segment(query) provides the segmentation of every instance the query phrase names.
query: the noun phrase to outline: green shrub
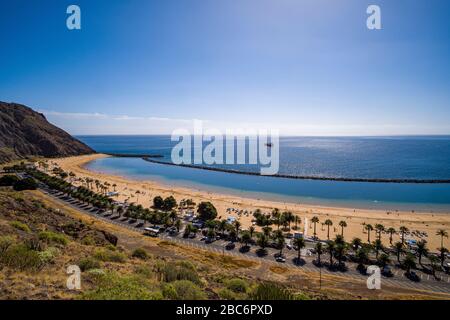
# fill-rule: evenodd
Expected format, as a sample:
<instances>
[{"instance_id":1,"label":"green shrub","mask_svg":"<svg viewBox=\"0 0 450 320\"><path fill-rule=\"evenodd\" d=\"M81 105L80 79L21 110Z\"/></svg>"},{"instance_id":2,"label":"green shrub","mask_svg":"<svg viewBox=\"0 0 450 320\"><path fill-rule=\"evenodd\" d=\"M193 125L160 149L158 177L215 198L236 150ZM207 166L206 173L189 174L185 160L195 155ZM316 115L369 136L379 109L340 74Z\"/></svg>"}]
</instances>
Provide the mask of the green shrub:
<instances>
[{"instance_id":1,"label":"green shrub","mask_svg":"<svg viewBox=\"0 0 450 320\"><path fill-rule=\"evenodd\" d=\"M229 280L226 285L227 288L232 291L238 293L246 293L248 289L248 285L246 281L243 280L238 278L234 278L234 279Z\"/></svg>"},{"instance_id":2,"label":"green shrub","mask_svg":"<svg viewBox=\"0 0 450 320\"><path fill-rule=\"evenodd\" d=\"M49 247L49 248L43 251L38 252L38 255L41 260L42 263L44 264L53 263L54 259L57 255L58 253L58 249L53 247Z\"/></svg>"},{"instance_id":3,"label":"green shrub","mask_svg":"<svg viewBox=\"0 0 450 320\"><path fill-rule=\"evenodd\" d=\"M226 288L221 288L218 293L220 298L226 300L235 300L237 299L236 294L232 291Z\"/></svg>"},{"instance_id":4,"label":"green shrub","mask_svg":"<svg viewBox=\"0 0 450 320\"><path fill-rule=\"evenodd\" d=\"M93 268L95 269L91 269L87 271L89 275L91 275L98 278L103 276L107 274L106 273L103 269L97 268Z\"/></svg>"},{"instance_id":5,"label":"green shrub","mask_svg":"<svg viewBox=\"0 0 450 320\"><path fill-rule=\"evenodd\" d=\"M41 269L45 264L38 252L30 249L24 244L19 244L14 246L10 246L0 257L0 265L7 266L13 269L24 271L24 270L37 271Z\"/></svg>"},{"instance_id":6,"label":"green shrub","mask_svg":"<svg viewBox=\"0 0 450 320\"><path fill-rule=\"evenodd\" d=\"M81 295L81 299L96 300L159 300L163 299L163 295L157 286L146 280L136 276L120 276L115 273L106 273L102 275L96 275L96 288L86 292Z\"/></svg>"},{"instance_id":7,"label":"green shrub","mask_svg":"<svg viewBox=\"0 0 450 320\"><path fill-rule=\"evenodd\" d=\"M294 295L286 288L280 285L273 283L260 283L251 295L250 298L254 300L294 300Z\"/></svg>"},{"instance_id":8,"label":"green shrub","mask_svg":"<svg viewBox=\"0 0 450 320\"><path fill-rule=\"evenodd\" d=\"M10 224L13 227L17 229L28 233L31 232L30 228L26 224L19 221L11 221Z\"/></svg>"},{"instance_id":9,"label":"green shrub","mask_svg":"<svg viewBox=\"0 0 450 320\"><path fill-rule=\"evenodd\" d=\"M136 274L141 275L147 278L152 278L154 277L154 273L152 269L148 266L144 265L140 265L136 267L135 272Z\"/></svg>"},{"instance_id":10,"label":"green shrub","mask_svg":"<svg viewBox=\"0 0 450 320\"><path fill-rule=\"evenodd\" d=\"M49 244L53 243L55 244L59 244L64 246L67 245L68 241L68 240L65 235L56 233L51 231L41 231L38 236L40 240Z\"/></svg>"},{"instance_id":11,"label":"green shrub","mask_svg":"<svg viewBox=\"0 0 450 320\"><path fill-rule=\"evenodd\" d=\"M203 300L207 298L205 293L194 283L188 280L178 280L171 283L171 284L176 292L176 296L177 300Z\"/></svg>"},{"instance_id":12,"label":"green shrub","mask_svg":"<svg viewBox=\"0 0 450 320\"><path fill-rule=\"evenodd\" d=\"M88 236L84 237L81 241L81 242L83 245L87 245L92 246L96 244L94 238L93 240L92 236Z\"/></svg>"},{"instance_id":13,"label":"green shrub","mask_svg":"<svg viewBox=\"0 0 450 320\"><path fill-rule=\"evenodd\" d=\"M144 249L140 248L138 248L134 250L132 254L132 257L137 258L144 260L146 260L148 258L148 254L147 253Z\"/></svg>"},{"instance_id":14,"label":"green shrub","mask_svg":"<svg viewBox=\"0 0 450 320\"><path fill-rule=\"evenodd\" d=\"M167 299L171 300L175 300L178 298L177 293L177 292L172 284L165 283L162 287L162 293L164 298Z\"/></svg>"},{"instance_id":15,"label":"green shrub","mask_svg":"<svg viewBox=\"0 0 450 320\"><path fill-rule=\"evenodd\" d=\"M99 249L94 253L94 257L99 260L101 261L108 262L115 262L122 263L126 261L126 258L125 254L107 249Z\"/></svg>"},{"instance_id":16,"label":"green shrub","mask_svg":"<svg viewBox=\"0 0 450 320\"><path fill-rule=\"evenodd\" d=\"M17 176L13 175L5 175L0 177L0 186L13 186L19 179Z\"/></svg>"},{"instance_id":17,"label":"green shrub","mask_svg":"<svg viewBox=\"0 0 450 320\"><path fill-rule=\"evenodd\" d=\"M182 262L177 264L171 263L167 263L162 266L158 271L161 275L162 281L168 282L172 282L178 280L188 280L193 282L197 284L201 284L201 281L194 267L190 263Z\"/></svg>"},{"instance_id":18,"label":"green shrub","mask_svg":"<svg viewBox=\"0 0 450 320\"><path fill-rule=\"evenodd\" d=\"M14 243L14 238L10 236L3 236L1 237L0 238L0 256L4 254Z\"/></svg>"},{"instance_id":19,"label":"green shrub","mask_svg":"<svg viewBox=\"0 0 450 320\"><path fill-rule=\"evenodd\" d=\"M87 271L92 269L96 269L100 268L100 262L97 260L88 257L88 258L81 259L78 263L78 267L79 266L81 271Z\"/></svg>"},{"instance_id":20,"label":"green shrub","mask_svg":"<svg viewBox=\"0 0 450 320\"><path fill-rule=\"evenodd\" d=\"M105 248L112 251L116 251L117 249L117 247L109 243L105 245Z\"/></svg>"}]
</instances>

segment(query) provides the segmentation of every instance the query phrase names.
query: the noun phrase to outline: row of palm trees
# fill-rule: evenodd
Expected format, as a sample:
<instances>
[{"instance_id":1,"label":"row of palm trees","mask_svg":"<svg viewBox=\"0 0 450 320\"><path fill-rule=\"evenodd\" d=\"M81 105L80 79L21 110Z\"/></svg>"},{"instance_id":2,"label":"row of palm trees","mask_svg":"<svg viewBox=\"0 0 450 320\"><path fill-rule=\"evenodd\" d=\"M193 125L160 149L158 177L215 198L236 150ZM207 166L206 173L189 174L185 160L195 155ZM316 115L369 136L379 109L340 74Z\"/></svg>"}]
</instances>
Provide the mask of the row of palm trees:
<instances>
[{"instance_id":1,"label":"row of palm trees","mask_svg":"<svg viewBox=\"0 0 450 320\"><path fill-rule=\"evenodd\" d=\"M399 233L400 235L401 242L404 246L405 242L405 236L410 230L405 226L400 226L398 231L392 227L387 228L381 224L376 224L373 226L370 224L363 223L363 232L367 231L367 242L371 244L371 232L375 231L377 239L381 241L382 235L384 232L389 234L389 242L391 246L393 243L393 235ZM448 232L442 229L441 229L436 232L436 235L441 237L441 248L444 247L443 243L443 239L448 237ZM313 231L314 238L317 238L316 224L320 222L319 217L315 216L310 220L313 224L314 228L314 233ZM328 219L324 223L327 227L327 239L330 240L330 228L333 224L332 220ZM344 237L344 230L347 226L346 221L342 220L338 224L341 228L341 236Z\"/></svg>"},{"instance_id":2,"label":"row of palm trees","mask_svg":"<svg viewBox=\"0 0 450 320\"><path fill-rule=\"evenodd\" d=\"M294 215L291 211L287 211L281 212L278 208L274 208L270 214L266 214L262 213L260 209L256 209L253 214L256 224L261 227L264 227L272 225L276 225L278 231L282 226L282 229L286 231L291 230L291 224L294 223L294 225L292 229L296 230L301 222L301 219L296 215Z\"/></svg>"},{"instance_id":3,"label":"row of palm trees","mask_svg":"<svg viewBox=\"0 0 450 320\"><path fill-rule=\"evenodd\" d=\"M423 257L427 257L430 263L431 269L434 275L440 265L443 269L448 250L442 246L439 250L439 255L430 254L426 241L422 240L417 243L417 249L415 255L410 251L406 245L403 236L401 241L395 243L392 250L384 246L381 240L381 235L384 229L381 225L376 225L375 229L377 237L374 241L365 243L359 238L354 238L349 244L345 240L343 231L346 226L345 220L344 223L339 223L341 230L341 234L336 235L333 240L329 239L326 243L320 242L316 242L314 250L317 257L314 263L322 267L322 262L321 257L327 253L329 258L328 267L346 270L345 261L351 258L357 265L359 270L365 269L365 265L371 263L377 263L380 267L384 267L392 262L391 254L395 254L398 265L406 269L408 274L416 265L416 258L420 266L425 267L423 264ZM278 254L282 255L286 241L282 231L278 229L274 230L268 225L263 226L261 232L255 232L255 228L252 226L247 230L240 230L241 226L239 220L229 224L227 220L215 221L207 222L207 228L206 235L213 237L219 232L222 238L227 237L235 241L240 241L243 248L248 247L250 243L255 244L259 247L258 253L262 255L267 253L267 248L272 245L280 250ZM301 262L301 252L305 247L305 240L301 237L293 239L293 245L298 254L296 261ZM185 231L186 236L191 232L198 232L188 225ZM443 237L449 236L445 231L441 230L437 233ZM312 221L318 224L318 220L316 216ZM405 228L401 228L401 232L406 232ZM325 222L326 225L331 226L330 222Z\"/></svg>"},{"instance_id":4,"label":"row of palm trees","mask_svg":"<svg viewBox=\"0 0 450 320\"><path fill-rule=\"evenodd\" d=\"M89 189L82 186L76 187L72 185L72 184L57 176L51 176L41 171L33 169L27 169L27 173L34 178L40 181L45 184L52 189L62 192L67 195L72 197L84 203L90 204L96 207L101 209L108 210L113 206L113 200L105 195L96 193Z\"/></svg>"}]
</instances>

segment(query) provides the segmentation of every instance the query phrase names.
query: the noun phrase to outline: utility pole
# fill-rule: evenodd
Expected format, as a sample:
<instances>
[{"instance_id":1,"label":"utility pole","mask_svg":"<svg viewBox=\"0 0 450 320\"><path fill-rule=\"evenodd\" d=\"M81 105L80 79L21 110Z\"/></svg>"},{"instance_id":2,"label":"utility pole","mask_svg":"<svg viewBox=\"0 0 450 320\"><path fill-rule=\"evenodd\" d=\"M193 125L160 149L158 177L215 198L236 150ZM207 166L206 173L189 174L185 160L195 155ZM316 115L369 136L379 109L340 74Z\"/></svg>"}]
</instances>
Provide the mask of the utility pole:
<instances>
[{"instance_id":1,"label":"utility pole","mask_svg":"<svg viewBox=\"0 0 450 320\"><path fill-rule=\"evenodd\" d=\"M321 290L322 284L322 271L321 273L322 268L320 266L319 271L320 276L319 285L319 290Z\"/></svg>"}]
</instances>

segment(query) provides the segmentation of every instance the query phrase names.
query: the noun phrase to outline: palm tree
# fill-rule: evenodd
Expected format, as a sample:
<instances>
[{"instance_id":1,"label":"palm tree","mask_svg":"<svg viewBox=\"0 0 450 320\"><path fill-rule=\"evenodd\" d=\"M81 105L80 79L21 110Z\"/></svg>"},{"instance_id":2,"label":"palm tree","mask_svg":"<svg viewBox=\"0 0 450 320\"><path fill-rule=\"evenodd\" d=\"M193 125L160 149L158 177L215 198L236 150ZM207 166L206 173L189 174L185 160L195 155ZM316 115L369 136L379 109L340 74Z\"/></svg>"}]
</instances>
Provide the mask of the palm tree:
<instances>
[{"instance_id":1,"label":"palm tree","mask_svg":"<svg viewBox=\"0 0 450 320\"><path fill-rule=\"evenodd\" d=\"M341 243L336 243L336 249L335 249L337 254L338 264L340 266L342 265L342 261L343 257L345 254L347 247L346 243L344 242L339 242Z\"/></svg>"},{"instance_id":2,"label":"palm tree","mask_svg":"<svg viewBox=\"0 0 450 320\"><path fill-rule=\"evenodd\" d=\"M305 246L305 241L303 237L297 237L299 238L295 238L293 242L294 246L298 247L297 248L298 254L297 262L300 263L301 259L301 248L302 250Z\"/></svg>"},{"instance_id":3,"label":"palm tree","mask_svg":"<svg viewBox=\"0 0 450 320\"><path fill-rule=\"evenodd\" d=\"M241 226L241 223L237 220L234 221L234 225L236 232L237 237L239 235L239 231Z\"/></svg>"},{"instance_id":4,"label":"palm tree","mask_svg":"<svg viewBox=\"0 0 450 320\"><path fill-rule=\"evenodd\" d=\"M250 237L253 238L253 233L254 235L255 230L254 226L250 226L249 229Z\"/></svg>"},{"instance_id":5,"label":"palm tree","mask_svg":"<svg viewBox=\"0 0 450 320\"><path fill-rule=\"evenodd\" d=\"M370 233L373 229L373 226L370 224L366 224L365 227L366 231L367 229L368 235L368 243L370 243Z\"/></svg>"},{"instance_id":6,"label":"palm tree","mask_svg":"<svg viewBox=\"0 0 450 320\"><path fill-rule=\"evenodd\" d=\"M441 237L441 248L445 247L444 246L443 243L443 239L444 237L448 238L448 234L447 231L446 231L442 229L441 229L437 231L436 235Z\"/></svg>"},{"instance_id":7,"label":"palm tree","mask_svg":"<svg viewBox=\"0 0 450 320\"><path fill-rule=\"evenodd\" d=\"M298 224L301 223L301 219L296 215L295 215L294 219L295 227L294 225L295 230L298 230Z\"/></svg>"},{"instance_id":8,"label":"palm tree","mask_svg":"<svg viewBox=\"0 0 450 320\"><path fill-rule=\"evenodd\" d=\"M286 223L290 231L291 227L291 221L292 223L295 219L293 213L290 211L285 211L287 212L283 212L283 222Z\"/></svg>"},{"instance_id":9,"label":"palm tree","mask_svg":"<svg viewBox=\"0 0 450 320\"><path fill-rule=\"evenodd\" d=\"M344 234L344 228L348 226L347 225L346 221L343 221L343 220L339 222L339 226L341 227L341 235L343 238Z\"/></svg>"},{"instance_id":10,"label":"palm tree","mask_svg":"<svg viewBox=\"0 0 450 320\"><path fill-rule=\"evenodd\" d=\"M385 229L385 227L381 224L376 224L375 227L376 231L378 235L378 238L381 242L381 234Z\"/></svg>"},{"instance_id":11,"label":"palm tree","mask_svg":"<svg viewBox=\"0 0 450 320\"><path fill-rule=\"evenodd\" d=\"M366 229L366 227L365 229L366 224L364 221L362 224L361 222L362 228L362 233L364 233Z\"/></svg>"},{"instance_id":12,"label":"palm tree","mask_svg":"<svg viewBox=\"0 0 450 320\"><path fill-rule=\"evenodd\" d=\"M285 240L284 236L281 235L276 238L277 244L279 246L280 250L279 254L281 257L285 244Z\"/></svg>"},{"instance_id":13,"label":"palm tree","mask_svg":"<svg viewBox=\"0 0 450 320\"><path fill-rule=\"evenodd\" d=\"M224 219L220 221L218 226L218 230L219 230L223 239L225 232L226 229L227 231L228 221Z\"/></svg>"},{"instance_id":14,"label":"palm tree","mask_svg":"<svg viewBox=\"0 0 450 320\"><path fill-rule=\"evenodd\" d=\"M321 265L321 256L323 253L323 246L321 242L317 242L315 246L315 248L318 259L317 261L319 266Z\"/></svg>"},{"instance_id":15,"label":"palm tree","mask_svg":"<svg viewBox=\"0 0 450 320\"><path fill-rule=\"evenodd\" d=\"M119 213L119 218L121 218L124 211L124 208L121 206L119 206L117 210L118 215Z\"/></svg>"},{"instance_id":16,"label":"palm tree","mask_svg":"<svg viewBox=\"0 0 450 320\"><path fill-rule=\"evenodd\" d=\"M140 190L138 190L134 193L137 195L137 202L139 202L139 195L141 194Z\"/></svg>"},{"instance_id":17,"label":"palm tree","mask_svg":"<svg viewBox=\"0 0 450 320\"><path fill-rule=\"evenodd\" d=\"M333 224L333 222L329 219L328 219L324 222L328 229L327 230L327 238L329 241L330 237L329 233L330 229L330 226L334 225Z\"/></svg>"},{"instance_id":18,"label":"palm tree","mask_svg":"<svg viewBox=\"0 0 450 320\"><path fill-rule=\"evenodd\" d=\"M241 241L244 246L247 247L249 242L250 242L252 238L249 231L244 231L241 235Z\"/></svg>"},{"instance_id":19,"label":"palm tree","mask_svg":"<svg viewBox=\"0 0 450 320\"><path fill-rule=\"evenodd\" d=\"M311 222L313 223L314 227L314 231L313 233L315 239L317 234L316 231L316 225L319 221L319 218L317 216L313 216L315 217L312 217Z\"/></svg>"},{"instance_id":20,"label":"palm tree","mask_svg":"<svg viewBox=\"0 0 450 320\"><path fill-rule=\"evenodd\" d=\"M400 256L403 252L403 250L404 244L401 242L396 242L394 246L396 251L397 260L400 265Z\"/></svg>"},{"instance_id":21,"label":"palm tree","mask_svg":"<svg viewBox=\"0 0 450 320\"><path fill-rule=\"evenodd\" d=\"M378 264L382 267L384 268L387 264L389 264L391 260L390 259L388 254L384 253L382 253L377 260L378 260Z\"/></svg>"},{"instance_id":22,"label":"palm tree","mask_svg":"<svg viewBox=\"0 0 450 320\"><path fill-rule=\"evenodd\" d=\"M272 228L268 226L266 226L262 228L263 234L267 236L265 237L269 237L272 230Z\"/></svg>"},{"instance_id":23,"label":"palm tree","mask_svg":"<svg viewBox=\"0 0 450 320\"><path fill-rule=\"evenodd\" d=\"M184 237L188 237L193 230L194 229L193 225L189 223L190 224L187 224L184 230Z\"/></svg>"},{"instance_id":24,"label":"palm tree","mask_svg":"<svg viewBox=\"0 0 450 320\"><path fill-rule=\"evenodd\" d=\"M267 236L263 233L258 235L257 244L261 249L263 251L264 251L268 244L268 240Z\"/></svg>"},{"instance_id":25,"label":"palm tree","mask_svg":"<svg viewBox=\"0 0 450 320\"><path fill-rule=\"evenodd\" d=\"M401 234L401 241L403 245L404 243L404 239L405 233L406 233L410 230L407 227L403 226L402 225L399 229Z\"/></svg>"},{"instance_id":26,"label":"palm tree","mask_svg":"<svg viewBox=\"0 0 450 320\"><path fill-rule=\"evenodd\" d=\"M376 258L378 261L379 251L383 249L382 243L380 239L376 239L373 243L373 247L375 250L376 256Z\"/></svg>"},{"instance_id":27,"label":"palm tree","mask_svg":"<svg viewBox=\"0 0 450 320\"><path fill-rule=\"evenodd\" d=\"M334 266L333 265L333 257L336 247L335 242L333 241L328 241L327 244L327 250L330 256L330 267Z\"/></svg>"},{"instance_id":28,"label":"palm tree","mask_svg":"<svg viewBox=\"0 0 450 320\"><path fill-rule=\"evenodd\" d=\"M359 238L353 238L351 244L352 247L355 252L362 246L362 240Z\"/></svg>"},{"instance_id":29,"label":"palm tree","mask_svg":"<svg viewBox=\"0 0 450 320\"><path fill-rule=\"evenodd\" d=\"M446 254L450 251L447 248L443 247L442 246L439 250L440 253L441 267L444 268L444 263L446 258Z\"/></svg>"},{"instance_id":30,"label":"palm tree","mask_svg":"<svg viewBox=\"0 0 450 320\"><path fill-rule=\"evenodd\" d=\"M358 261L358 264L357 269L361 271L363 269L365 270L364 266L366 262L367 264L368 258L368 253L366 248L361 247L361 248L356 251L356 257Z\"/></svg>"},{"instance_id":31,"label":"palm tree","mask_svg":"<svg viewBox=\"0 0 450 320\"><path fill-rule=\"evenodd\" d=\"M427 256L429 251L427 247L426 249L426 245L427 241L425 240L419 240L421 241L417 242L417 246L418 260L420 265L422 266L421 260L422 258L422 256Z\"/></svg>"},{"instance_id":32,"label":"palm tree","mask_svg":"<svg viewBox=\"0 0 450 320\"><path fill-rule=\"evenodd\" d=\"M403 262L403 266L407 269L407 274L410 274L411 270L411 269L416 267L415 259L416 259L414 255L410 253L408 253Z\"/></svg>"},{"instance_id":33,"label":"palm tree","mask_svg":"<svg viewBox=\"0 0 450 320\"><path fill-rule=\"evenodd\" d=\"M273 209L271 214L272 216L273 221L274 219L276 226L277 224L277 229L279 229L281 220L281 216L280 212L278 208L274 208L276 209Z\"/></svg>"},{"instance_id":34,"label":"palm tree","mask_svg":"<svg viewBox=\"0 0 450 320\"><path fill-rule=\"evenodd\" d=\"M180 219L177 219L175 222L175 226L177 230L177 232L179 232L182 224Z\"/></svg>"},{"instance_id":35,"label":"palm tree","mask_svg":"<svg viewBox=\"0 0 450 320\"><path fill-rule=\"evenodd\" d=\"M393 236L394 232L395 234L396 232L395 228L391 227L387 229L387 231L390 235L389 240L390 240L390 244L392 247Z\"/></svg>"},{"instance_id":36,"label":"palm tree","mask_svg":"<svg viewBox=\"0 0 450 320\"><path fill-rule=\"evenodd\" d=\"M431 266L432 274L437 279L436 272L439 268L438 269L439 264L439 260L440 260L437 256L433 255L432 254L429 258Z\"/></svg>"}]
</instances>

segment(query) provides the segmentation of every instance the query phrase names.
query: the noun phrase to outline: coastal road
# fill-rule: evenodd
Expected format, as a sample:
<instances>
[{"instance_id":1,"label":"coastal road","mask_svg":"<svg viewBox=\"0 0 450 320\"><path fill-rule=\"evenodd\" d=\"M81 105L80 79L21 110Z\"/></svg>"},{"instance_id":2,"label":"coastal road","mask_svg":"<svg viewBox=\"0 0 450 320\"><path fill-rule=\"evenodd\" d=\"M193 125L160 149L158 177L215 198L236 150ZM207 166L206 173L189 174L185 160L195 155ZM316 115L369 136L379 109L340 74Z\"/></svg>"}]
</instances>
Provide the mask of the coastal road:
<instances>
[{"instance_id":1,"label":"coastal road","mask_svg":"<svg viewBox=\"0 0 450 320\"><path fill-rule=\"evenodd\" d=\"M331 271L325 267L319 268L312 263L313 257L301 257L305 262L299 265L294 262L297 255L297 251L285 249L286 263L280 263L275 261L274 254L279 251L268 247L268 254L265 256L258 256L254 247L248 252L242 254L239 250L240 244L236 242L236 248L228 251L225 247L228 241L218 240L212 243L207 244L197 238L192 239L184 238L180 234L173 236L164 233L158 237L171 242L220 254L231 256L242 259L248 259L269 264L301 271L318 273L321 272L325 275L333 275L359 281L364 287L368 277L357 272L354 263L348 263L349 267L347 272ZM450 277L446 274L440 274L441 280L437 281L430 275L417 272L420 278L420 282L413 282L404 276L404 271L400 269L393 269L394 276L389 278L382 276L381 286L395 287L407 289L428 291L440 293L450 294ZM77 200L50 189L41 184L40 190L57 201L82 213L103 221L123 227L143 234L144 224L138 221L131 221L122 217L121 219L113 219L105 214L98 214L96 209L86 204L82 204ZM323 255L322 261L326 261L326 255Z\"/></svg>"}]
</instances>

